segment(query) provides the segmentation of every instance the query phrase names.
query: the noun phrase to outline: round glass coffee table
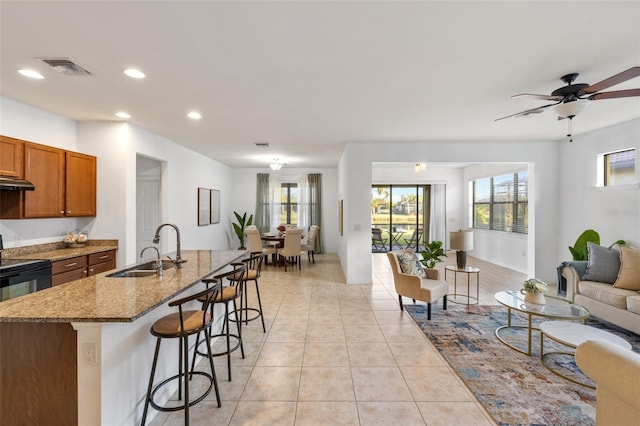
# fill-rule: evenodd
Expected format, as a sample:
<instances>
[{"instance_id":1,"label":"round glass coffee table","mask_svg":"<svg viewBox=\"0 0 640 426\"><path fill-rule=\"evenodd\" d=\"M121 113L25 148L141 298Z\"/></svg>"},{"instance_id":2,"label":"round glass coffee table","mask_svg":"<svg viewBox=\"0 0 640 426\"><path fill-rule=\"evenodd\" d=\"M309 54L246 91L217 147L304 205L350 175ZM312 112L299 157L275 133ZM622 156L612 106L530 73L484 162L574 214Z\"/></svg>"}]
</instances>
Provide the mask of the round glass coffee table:
<instances>
[{"instance_id":1,"label":"round glass coffee table","mask_svg":"<svg viewBox=\"0 0 640 426\"><path fill-rule=\"evenodd\" d=\"M540 330L532 325L532 317L537 316L543 318L555 320L576 321L582 321L585 325L590 314L586 308L563 299L551 296L545 295L547 303L543 305L528 303L524 301L524 295L517 290L502 291L495 294L495 299L501 304L507 307L508 312L507 319L507 325L500 326L495 331L496 337L505 345L521 353L531 356L532 336L532 330ZM526 350L518 347L506 341L501 335L501 331L508 329L527 329L528 333L528 341ZM527 315L527 325L512 325L512 310Z\"/></svg>"}]
</instances>

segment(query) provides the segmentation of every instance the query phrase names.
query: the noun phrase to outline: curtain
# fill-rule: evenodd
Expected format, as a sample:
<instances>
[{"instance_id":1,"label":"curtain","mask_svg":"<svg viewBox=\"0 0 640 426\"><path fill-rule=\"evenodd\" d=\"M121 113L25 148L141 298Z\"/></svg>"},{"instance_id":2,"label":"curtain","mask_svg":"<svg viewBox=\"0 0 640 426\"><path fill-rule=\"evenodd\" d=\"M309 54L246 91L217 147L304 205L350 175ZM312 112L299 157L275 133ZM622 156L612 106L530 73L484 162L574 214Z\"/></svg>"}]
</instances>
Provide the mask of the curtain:
<instances>
[{"instance_id":1,"label":"curtain","mask_svg":"<svg viewBox=\"0 0 640 426\"><path fill-rule=\"evenodd\" d=\"M429 236L432 241L443 241L443 247L446 247L446 184L431 184L431 197L430 220Z\"/></svg>"},{"instance_id":2,"label":"curtain","mask_svg":"<svg viewBox=\"0 0 640 426\"><path fill-rule=\"evenodd\" d=\"M280 223L281 213L281 179L279 174L273 173L269 175L269 200L270 206L269 210L270 214L269 226L268 231L271 232L275 232L277 228Z\"/></svg>"},{"instance_id":3,"label":"curtain","mask_svg":"<svg viewBox=\"0 0 640 426\"><path fill-rule=\"evenodd\" d=\"M311 212L310 197L310 189L307 175L301 175L298 180L297 184L298 194L297 217L297 223L298 227L303 228L305 235L308 233L309 228L312 223L310 221Z\"/></svg>"},{"instance_id":4,"label":"curtain","mask_svg":"<svg viewBox=\"0 0 640 426\"><path fill-rule=\"evenodd\" d=\"M256 207L254 218L254 223L260 232L262 234L269 231L270 227L270 217L269 184L270 181L269 174L257 173Z\"/></svg>"},{"instance_id":5,"label":"curtain","mask_svg":"<svg viewBox=\"0 0 640 426\"><path fill-rule=\"evenodd\" d=\"M317 173L308 175L309 199L309 225L318 225L320 228L315 240L315 253L323 253L323 246L321 237L322 225L321 215L322 207L322 183L321 174Z\"/></svg>"}]
</instances>

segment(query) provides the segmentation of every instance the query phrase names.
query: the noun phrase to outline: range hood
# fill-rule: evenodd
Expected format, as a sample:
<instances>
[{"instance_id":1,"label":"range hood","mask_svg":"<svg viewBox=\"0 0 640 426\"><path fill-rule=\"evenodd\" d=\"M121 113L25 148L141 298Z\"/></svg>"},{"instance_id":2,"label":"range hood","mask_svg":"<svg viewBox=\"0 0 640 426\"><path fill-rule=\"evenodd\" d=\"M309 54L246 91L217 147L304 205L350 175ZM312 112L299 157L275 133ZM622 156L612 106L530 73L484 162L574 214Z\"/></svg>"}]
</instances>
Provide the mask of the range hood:
<instances>
[{"instance_id":1,"label":"range hood","mask_svg":"<svg viewBox=\"0 0 640 426\"><path fill-rule=\"evenodd\" d=\"M0 190L19 191L26 191L35 190L35 187L32 182L26 180L13 178L0 177Z\"/></svg>"}]
</instances>

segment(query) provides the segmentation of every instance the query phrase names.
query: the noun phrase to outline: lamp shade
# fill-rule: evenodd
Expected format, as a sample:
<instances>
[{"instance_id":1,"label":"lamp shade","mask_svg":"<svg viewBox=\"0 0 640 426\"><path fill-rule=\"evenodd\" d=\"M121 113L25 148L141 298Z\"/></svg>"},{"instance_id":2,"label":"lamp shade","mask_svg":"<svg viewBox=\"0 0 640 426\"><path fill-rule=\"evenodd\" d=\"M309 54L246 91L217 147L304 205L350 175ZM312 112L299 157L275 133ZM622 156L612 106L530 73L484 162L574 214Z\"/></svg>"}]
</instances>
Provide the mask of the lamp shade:
<instances>
[{"instance_id":1,"label":"lamp shade","mask_svg":"<svg viewBox=\"0 0 640 426\"><path fill-rule=\"evenodd\" d=\"M450 248L454 250L458 250L465 251L473 249L473 234L472 230L468 229L465 230L461 229L454 231L450 231Z\"/></svg>"},{"instance_id":2,"label":"lamp shade","mask_svg":"<svg viewBox=\"0 0 640 426\"><path fill-rule=\"evenodd\" d=\"M589 101L582 101L576 100L578 101L574 101L562 103L554 107L554 111L558 114L558 116L563 118L572 117L579 113L589 105Z\"/></svg>"}]
</instances>

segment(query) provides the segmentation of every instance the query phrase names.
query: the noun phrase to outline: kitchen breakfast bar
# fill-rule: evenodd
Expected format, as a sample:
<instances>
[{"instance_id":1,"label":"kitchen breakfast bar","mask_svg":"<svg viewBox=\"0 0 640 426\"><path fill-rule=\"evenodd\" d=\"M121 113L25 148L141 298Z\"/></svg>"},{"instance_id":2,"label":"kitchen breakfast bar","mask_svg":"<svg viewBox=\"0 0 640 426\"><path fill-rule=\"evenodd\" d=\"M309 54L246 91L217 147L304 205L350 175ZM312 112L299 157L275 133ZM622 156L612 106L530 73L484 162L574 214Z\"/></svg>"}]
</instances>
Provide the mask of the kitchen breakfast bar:
<instances>
[{"instance_id":1,"label":"kitchen breakfast bar","mask_svg":"<svg viewBox=\"0 0 640 426\"><path fill-rule=\"evenodd\" d=\"M3 425L31 425L134 425L140 422L156 339L148 331L155 320L175 310L166 305L174 296L194 293L203 289L197 283L245 256L245 251L182 250L183 267L166 269L162 276L128 277L108 277L113 271L102 273L0 303L0 411ZM167 342L176 348L162 350L156 378L174 375L178 357L177 342ZM169 391L158 399L169 397Z\"/></svg>"}]
</instances>

